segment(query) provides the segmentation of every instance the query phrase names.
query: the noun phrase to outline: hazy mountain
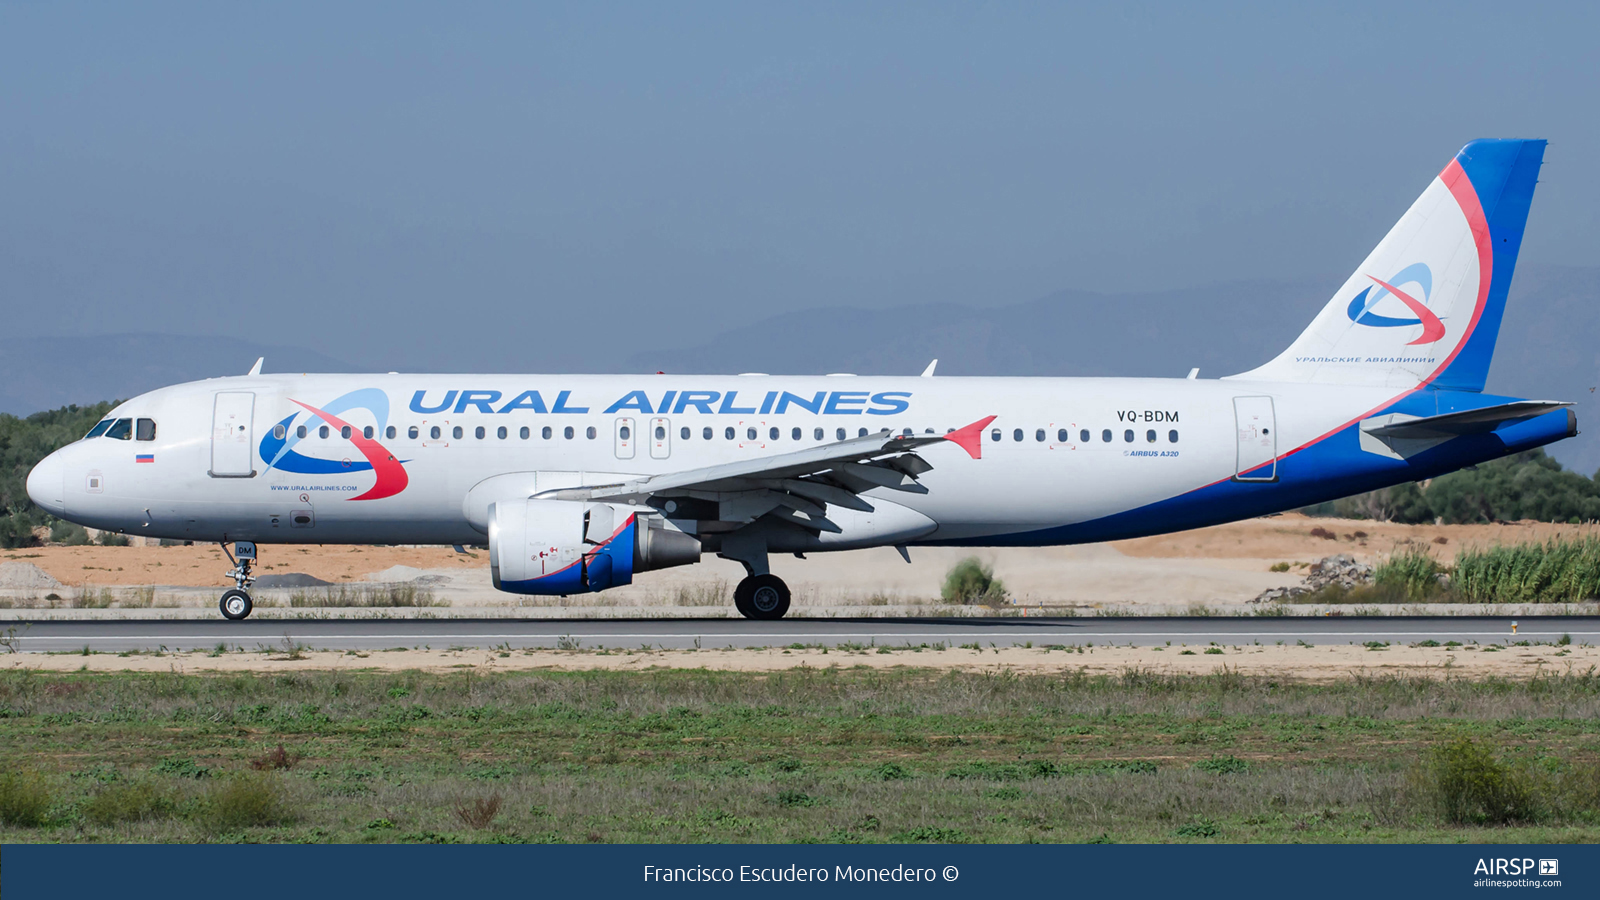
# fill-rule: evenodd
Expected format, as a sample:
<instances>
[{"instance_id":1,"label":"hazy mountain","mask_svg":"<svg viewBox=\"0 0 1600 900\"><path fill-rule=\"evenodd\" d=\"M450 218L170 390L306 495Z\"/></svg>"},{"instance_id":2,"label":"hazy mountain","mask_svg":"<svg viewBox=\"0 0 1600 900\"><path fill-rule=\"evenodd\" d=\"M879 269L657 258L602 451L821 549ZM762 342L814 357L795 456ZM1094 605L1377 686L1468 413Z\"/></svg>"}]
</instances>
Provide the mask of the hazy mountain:
<instances>
[{"instance_id":1,"label":"hazy mountain","mask_svg":"<svg viewBox=\"0 0 1600 900\"><path fill-rule=\"evenodd\" d=\"M1303 330L1341 281L1337 277L1286 282L1243 282L1161 293L1117 294L1065 291L1020 304L983 308L949 305L923 305L868 311L834 308L782 315L712 337L701 345L680 349L653 349L630 356L624 367L632 371L916 374L934 357L944 375L1057 375L1180 376L1196 366L1206 378L1246 371L1274 356ZM1537 398L1577 401L1580 426L1600 430L1600 398L1589 390L1600 384L1600 269L1525 265L1517 271L1487 388L1494 392ZM1586 434L1553 447L1553 456L1586 475L1600 467L1600 441Z\"/></svg>"},{"instance_id":2,"label":"hazy mountain","mask_svg":"<svg viewBox=\"0 0 1600 900\"><path fill-rule=\"evenodd\" d=\"M129 397L165 385L211 377L245 374L258 357L265 357L264 372L354 372L347 363L305 349L257 344L235 338L141 334L68 337L0 339L0 411L21 415L74 403L81 404Z\"/></svg>"}]
</instances>

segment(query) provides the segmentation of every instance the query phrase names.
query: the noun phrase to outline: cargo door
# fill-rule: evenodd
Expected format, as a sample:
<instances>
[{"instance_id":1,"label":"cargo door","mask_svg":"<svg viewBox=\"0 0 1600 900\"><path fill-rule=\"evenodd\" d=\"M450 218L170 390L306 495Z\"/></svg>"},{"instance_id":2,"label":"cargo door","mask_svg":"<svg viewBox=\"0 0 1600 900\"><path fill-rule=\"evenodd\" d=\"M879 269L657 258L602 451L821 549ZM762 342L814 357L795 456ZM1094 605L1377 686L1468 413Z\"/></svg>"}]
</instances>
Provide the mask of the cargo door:
<instances>
[{"instance_id":1,"label":"cargo door","mask_svg":"<svg viewBox=\"0 0 1600 900\"><path fill-rule=\"evenodd\" d=\"M223 478L252 477L256 474L253 465L252 427L254 394L249 392L220 392L215 395L212 439L210 476Z\"/></svg>"},{"instance_id":2,"label":"cargo door","mask_svg":"<svg viewBox=\"0 0 1600 900\"><path fill-rule=\"evenodd\" d=\"M671 428L669 419L657 417L651 420L649 440L651 449L651 457L655 459L666 459L670 457L671 443Z\"/></svg>"},{"instance_id":3,"label":"cargo door","mask_svg":"<svg viewBox=\"0 0 1600 900\"><path fill-rule=\"evenodd\" d=\"M618 459L634 459L636 445L638 437L636 433L635 420L631 418L620 418L615 421L615 454Z\"/></svg>"},{"instance_id":4,"label":"cargo door","mask_svg":"<svg viewBox=\"0 0 1600 900\"><path fill-rule=\"evenodd\" d=\"M1236 481L1269 482L1277 480L1276 465L1276 447L1277 429L1272 398L1263 396L1234 398L1237 435Z\"/></svg>"}]
</instances>

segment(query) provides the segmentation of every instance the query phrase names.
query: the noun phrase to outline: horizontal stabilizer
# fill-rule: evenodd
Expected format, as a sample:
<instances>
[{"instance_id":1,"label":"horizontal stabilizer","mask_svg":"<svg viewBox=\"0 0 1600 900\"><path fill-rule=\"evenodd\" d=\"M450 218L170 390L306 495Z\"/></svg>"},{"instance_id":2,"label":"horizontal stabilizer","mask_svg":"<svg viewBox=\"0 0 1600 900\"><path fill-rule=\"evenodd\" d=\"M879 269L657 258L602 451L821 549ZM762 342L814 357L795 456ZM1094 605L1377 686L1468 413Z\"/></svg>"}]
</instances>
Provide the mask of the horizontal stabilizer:
<instances>
[{"instance_id":1,"label":"horizontal stabilizer","mask_svg":"<svg viewBox=\"0 0 1600 900\"><path fill-rule=\"evenodd\" d=\"M1418 439L1444 438L1462 435L1487 433L1505 424L1535 417L1560 408L1571 406L1571 402L1555 401L1522 400L1493 406L1420 418L1397 415L1378 416L1361 422L1361 429L1364 433L1383 438Z\"/></svg>"}]
</instances>

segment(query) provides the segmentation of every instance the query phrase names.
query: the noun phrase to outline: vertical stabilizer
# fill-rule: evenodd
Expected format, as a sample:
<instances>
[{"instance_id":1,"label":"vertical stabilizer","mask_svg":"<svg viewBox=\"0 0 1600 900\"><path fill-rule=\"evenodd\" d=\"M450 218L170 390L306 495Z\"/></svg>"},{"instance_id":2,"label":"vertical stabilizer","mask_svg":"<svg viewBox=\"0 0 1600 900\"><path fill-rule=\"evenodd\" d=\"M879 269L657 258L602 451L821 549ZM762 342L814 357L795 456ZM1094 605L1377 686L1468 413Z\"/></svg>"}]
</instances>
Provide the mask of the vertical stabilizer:
<instances>
[{"instance_id":1,"label":"vertical stabilizer","mask_svg":"<svg viewBox=\"0 0 1600 900\"><path fill-rule=\"evenodd\" d=\"M1546 142L1542 140L1478 140L1464 147L1384 238L1299 338L1276 359L1236 379L1480 391L1485 383Z\"/></svg>"}]
</instances>

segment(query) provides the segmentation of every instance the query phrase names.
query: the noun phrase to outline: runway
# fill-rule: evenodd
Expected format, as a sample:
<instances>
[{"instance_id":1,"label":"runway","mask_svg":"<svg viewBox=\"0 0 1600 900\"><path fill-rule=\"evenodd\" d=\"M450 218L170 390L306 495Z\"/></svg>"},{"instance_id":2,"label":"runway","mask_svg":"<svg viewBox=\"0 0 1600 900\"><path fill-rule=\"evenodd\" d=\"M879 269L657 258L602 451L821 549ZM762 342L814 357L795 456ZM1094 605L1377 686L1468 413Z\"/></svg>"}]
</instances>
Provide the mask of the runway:
<instances>
[{"instance_id":1,"label":"runway","mask_svg":"<svg viewBox=\"0 0 1600 900\"><path fill-rule=\"evenodd\" d=\"M1521 620L1514 634L1510 617L1075 618L911 619L794 619L766 622L729 619L545 620L505 619L216 620L126 621L22 621L0 627L7 644L22 652L210 650L224 644L230 649L275 649L290 644L312 649L353 650L478 648L667 649L864 645L896 647L910 645L1042 646L1290 643L1339 644L1375 641L1406 644L1428 640L1507 644L1516 641L1552 642L1567 634L1576 643L1595 643L1600 636L1600 617L1553 616Z\"/></svg>"}]
</instances>

